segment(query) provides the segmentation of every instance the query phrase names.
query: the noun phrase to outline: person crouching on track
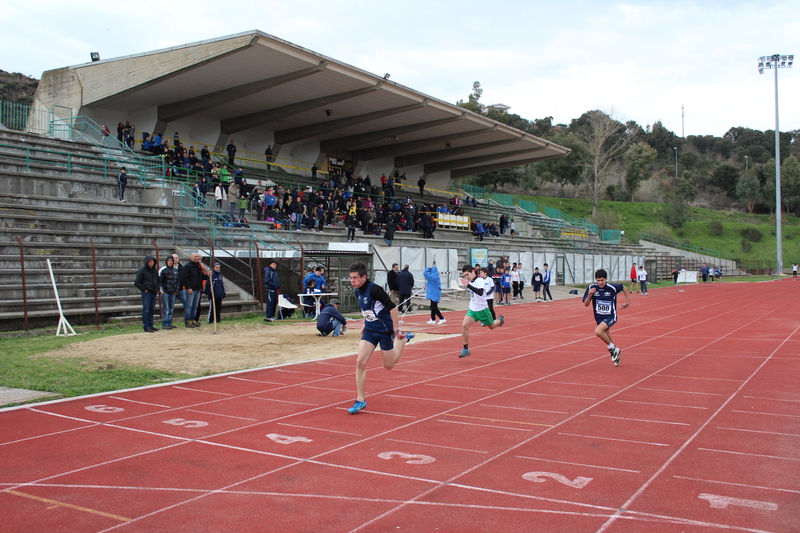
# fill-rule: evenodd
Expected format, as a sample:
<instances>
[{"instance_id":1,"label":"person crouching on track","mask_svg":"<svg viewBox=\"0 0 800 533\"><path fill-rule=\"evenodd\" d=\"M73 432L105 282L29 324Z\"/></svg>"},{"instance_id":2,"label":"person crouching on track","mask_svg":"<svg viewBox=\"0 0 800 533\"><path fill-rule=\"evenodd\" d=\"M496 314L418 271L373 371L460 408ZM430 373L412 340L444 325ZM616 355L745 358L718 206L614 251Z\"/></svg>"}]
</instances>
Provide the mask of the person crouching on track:
<instances>
[{"instance_id":1,"label":"person crouching on track","mask_svg":"<svg viewBox=\"0 0 800 533\"><path fill-rule=\"evenodd\" d=\"M317 319L317 324L318 336L326 336L333 332L333 337L337 337L345 334L347 320L339 311L340 301L336 298L332 298L329 304L324 304Z\"/></svg>"},{"instance_id":2,"label":"person crouching on track","mask_svg":"<svg viewBox=\"0 0 800 533\"><path fill-rule=\"evenodd\" d=\"M492 330L504 324L504 319L503 315L498 315L497 319L493 319L488 307L487 298L491 293L493 289L489 287L484 278L478 277L475 273L472 266L466 264L462 269L463 276L462 283L470 292L470 300L469 309L462 323L462 334L463 348L458 358L463 358L471 355L468 347L469 329L474 323L479 322Z\"/></svg>"},{"instance_id":3,"label":"person crouching on track","mask_svg":"<svg viewBox=\"0 0 800 533\"><path fill-rule=\"evenodd\" d=\"M621 291L624 295L626 300L622 307L627 308L630 304L629 290L622 284L607 284L607 272L603 269L598 269L595 274L596 283L589 285L582 299L585 308L592 304L594 308L594 315L597 325L594 331L596 336L602 340L608 349L614 366L619 366L621 350L615 346L610 334L610 328L617 322L616 298Z\"/></svg>"}]
</instances>

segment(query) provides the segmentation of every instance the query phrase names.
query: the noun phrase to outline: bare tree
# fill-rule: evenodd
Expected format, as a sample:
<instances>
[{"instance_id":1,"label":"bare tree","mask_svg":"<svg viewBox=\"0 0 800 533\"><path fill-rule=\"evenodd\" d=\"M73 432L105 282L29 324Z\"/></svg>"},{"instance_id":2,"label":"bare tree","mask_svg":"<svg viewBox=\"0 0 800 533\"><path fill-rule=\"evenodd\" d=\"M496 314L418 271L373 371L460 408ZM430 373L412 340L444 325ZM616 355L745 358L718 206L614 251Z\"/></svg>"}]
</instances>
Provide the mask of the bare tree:
<instances>
[{"instance_id":1,"label":"bare tree","mask_svg":"<svg viewBox=\"0 0 800 533\"><path fill-rule=\"evenodd\" d=\"M628 146L635 138L635 131L629 131L625 124L616 119L612 110L608 113L598 110L594 110L586 113L573 124L575 135L583 148L582 153L582 161L584 168L582 175L583 181L588 187L592 194L593 215L597 210L598 201L608 179L624 154Z\"/></svg>"}]
</instances>

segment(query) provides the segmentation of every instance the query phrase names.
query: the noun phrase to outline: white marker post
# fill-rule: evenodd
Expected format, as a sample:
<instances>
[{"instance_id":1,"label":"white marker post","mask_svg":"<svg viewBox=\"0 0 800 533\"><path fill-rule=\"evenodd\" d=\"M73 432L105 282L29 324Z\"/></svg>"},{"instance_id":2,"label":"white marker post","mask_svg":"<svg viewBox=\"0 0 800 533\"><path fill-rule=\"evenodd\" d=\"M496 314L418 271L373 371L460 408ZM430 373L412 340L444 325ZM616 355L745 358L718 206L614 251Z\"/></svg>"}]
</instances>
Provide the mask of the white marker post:
<instances>
[{"instance_id":1,"label":"white marker post","mask_svg":"<svg viewBox=\"0 0 800 533\"><path fill-rule=\"evenodd\" d=\"M47 261L49 272L60 317L58 324L56 336L75 336L77 334L64 316L53 272L50 259L48 257Z\"/></svg>"}]
</instances>

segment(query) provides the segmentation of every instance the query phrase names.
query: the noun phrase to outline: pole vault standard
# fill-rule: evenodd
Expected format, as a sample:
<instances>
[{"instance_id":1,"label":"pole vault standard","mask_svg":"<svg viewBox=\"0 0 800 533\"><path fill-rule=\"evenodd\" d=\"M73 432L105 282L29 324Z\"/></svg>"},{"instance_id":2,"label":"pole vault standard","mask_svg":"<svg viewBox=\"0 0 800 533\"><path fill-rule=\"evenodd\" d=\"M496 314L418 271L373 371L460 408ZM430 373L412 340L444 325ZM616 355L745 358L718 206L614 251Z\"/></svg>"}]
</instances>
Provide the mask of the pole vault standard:
<instances>
[{"instance_id":1,"label":"pole vault standard","mask_svg":"<svg viewBox=\"0 0 800 533\"><path fill-rule=\"evenodd\" d=\"M63 312L51 263L50 259L48 257L47 263L52 284L57 305L60 317L57 329L56 336L73 336L77 334L63 314Z\"/></svg>"}]
</instances>

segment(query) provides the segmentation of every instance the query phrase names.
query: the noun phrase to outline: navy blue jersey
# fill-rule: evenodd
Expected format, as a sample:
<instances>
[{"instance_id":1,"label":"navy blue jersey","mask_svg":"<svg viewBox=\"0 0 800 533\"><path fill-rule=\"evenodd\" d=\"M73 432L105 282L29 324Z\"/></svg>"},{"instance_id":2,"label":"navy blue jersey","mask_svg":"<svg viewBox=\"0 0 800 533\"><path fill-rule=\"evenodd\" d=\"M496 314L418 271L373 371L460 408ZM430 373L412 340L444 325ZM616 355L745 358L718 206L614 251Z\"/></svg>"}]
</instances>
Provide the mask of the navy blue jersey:
<instances>
[{"instance_id":1,"label":"navy blue jersey","mask_svg":"<svg viewBox=\"0 0 800 533\"><path fill-rule=\"evenodd\" d=\"M596 292L592 295L592 304L595 318L598 323L608 318L612 318L615 323L617 319L616 301L618 294L623 292L623 284L607 284L601 289L596 282L587 288L582 300L586 301L590 289L594 288Z\"/></svg>"},{"instance_id":2,"label":"navy blue jersey","mask_svg":"<svg viewBox=\"0 0 800 533\"><path fill-rule=\"evenodd\" d=\"M390 310L395 307L390 298L381 287L371 282L367 282L360 288L356 290L360 308L365 320L365 328L363 329L382 333L394 333L394 328Z\"/></svg>"}]
</instances>

